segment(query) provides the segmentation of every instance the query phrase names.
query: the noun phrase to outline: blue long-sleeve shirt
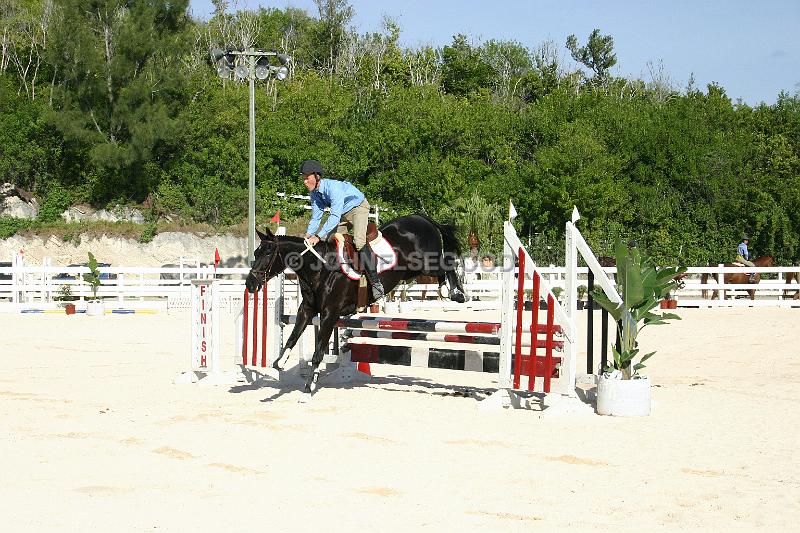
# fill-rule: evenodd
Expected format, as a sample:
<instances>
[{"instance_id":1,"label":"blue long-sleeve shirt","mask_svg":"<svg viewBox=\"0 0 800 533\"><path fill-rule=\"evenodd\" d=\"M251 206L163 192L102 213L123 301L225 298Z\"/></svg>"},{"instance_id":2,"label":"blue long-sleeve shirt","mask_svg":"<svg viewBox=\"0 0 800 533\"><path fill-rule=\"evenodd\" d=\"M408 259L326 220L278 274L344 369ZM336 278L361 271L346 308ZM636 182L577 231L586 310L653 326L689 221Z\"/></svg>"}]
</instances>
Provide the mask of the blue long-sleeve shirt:
<instances>
[{"instance_id":1,"label":"blue long-sleeve shirt","mask_svg":"<svg viewBox=\"0 0 800 533\"><path fill-rule=\"evenodd\" d=\"M306 233L313 235L318 229L324 213L324 208L330 208L329 216L317 235L324 239L339 224L342 215L358 206L364 201L365 197L361 191L349 182L326 179L321 179L318 188L310 193L312 210L312 216L309 224Z\"/></svg>"},{"instance_id":2,"label":"blue long-sleeve shirt","mask_svg":"<svg viewBox=\"0 0 800 533\"><path fill-rule=\"evenodd\" d=\"M744 259L749 260L749 253L747 243L746 245L743 241L738 246L737 250L737 254L742 256Z\"/></svg>"}]
</instances>

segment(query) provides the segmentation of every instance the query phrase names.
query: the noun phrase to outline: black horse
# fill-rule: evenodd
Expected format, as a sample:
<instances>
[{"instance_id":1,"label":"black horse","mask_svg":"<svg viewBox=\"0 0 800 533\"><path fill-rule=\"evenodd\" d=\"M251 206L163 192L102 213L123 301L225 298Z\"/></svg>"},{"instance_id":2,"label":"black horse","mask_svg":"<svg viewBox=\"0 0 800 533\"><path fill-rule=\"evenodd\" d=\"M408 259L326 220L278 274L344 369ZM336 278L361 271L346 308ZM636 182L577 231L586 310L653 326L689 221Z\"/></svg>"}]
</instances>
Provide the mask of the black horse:
<instances>
[{"instance_id":1,"label":"black horse","mask_svg":"<svg viewBox=\"0 0 800 533\"><path fill-rule=\"evenodd\" d=\"M356 312L359 281L348 278L339 267L334 243L322 241L313 248L325 261L308 251L301 237L276 236L267 229L265 234L257 231L262 241L254 253L255 261L246 280L246 287L252 293L258 290L266 281L279 274L286 268L294 269L299 281L302 297L294 327L273 367L280 370L283 358L295 345L306 327L317 314L321 317L312 363L312 371L305 385L304 392L311 393L316 390L319 376L319 367L338 319ZM396 287L399 282L421 275L435 276L442 283L449 283L451 300L461 303L466 301L463 287L455 271L461 252L454 226L439 224L421 213L395 219L381 226L380 231L396 251L398 260L396 267L379 275L387 293Z\"/></svg>"}]
</instances>

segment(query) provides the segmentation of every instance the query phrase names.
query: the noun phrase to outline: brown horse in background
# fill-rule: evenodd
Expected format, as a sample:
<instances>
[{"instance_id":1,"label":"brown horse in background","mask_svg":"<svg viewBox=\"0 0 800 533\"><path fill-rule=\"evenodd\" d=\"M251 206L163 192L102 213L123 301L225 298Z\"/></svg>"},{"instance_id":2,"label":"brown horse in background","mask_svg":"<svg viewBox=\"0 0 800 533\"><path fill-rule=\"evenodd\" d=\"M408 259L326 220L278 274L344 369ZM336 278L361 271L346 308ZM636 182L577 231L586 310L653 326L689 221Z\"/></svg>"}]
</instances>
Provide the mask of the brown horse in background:
<instances>
[{"instance_id":1,"label":"brown horse in background","mask_svg":"<svg viewBox=\"0 0 800 533\"><path fill-rule=\"evenodd\" d=\"M750 282L749 273L746 266L741 266L742 272L738 273L729 272L723 275L723 284L756 284L760 282L761 276L758 272ZM774 263L774 258L770 255L766 255L753 260L755 267L772 267ZM710 275L704 272L701 276L701 284L706 284ZM755 300L755 289L750 289L747 291L750 295L751 300ZM739 263L725 263L723 267L738 267ZM717 298L718 294L718 290L714 289L711 296L711 300ZM703 288L702 293L703 298L708 298L708 290ZM726 294L725 299L729 296Z\"/></svg>"},{"instance_id":2,"label":"brown horse in background","mask_svg":"<svg viewBox=\"0 0 800 533\"><path fill-rule=\"evenodd\" d=\"M800 283L800 272L787 272L786 275L786 284L790 284L794 282ZM794 288L794 294L793 299L797 300L800 299L800 290ZM784 289L784 298L788 298L792 290L788 289Z\"/></svg>"}]
</instances>

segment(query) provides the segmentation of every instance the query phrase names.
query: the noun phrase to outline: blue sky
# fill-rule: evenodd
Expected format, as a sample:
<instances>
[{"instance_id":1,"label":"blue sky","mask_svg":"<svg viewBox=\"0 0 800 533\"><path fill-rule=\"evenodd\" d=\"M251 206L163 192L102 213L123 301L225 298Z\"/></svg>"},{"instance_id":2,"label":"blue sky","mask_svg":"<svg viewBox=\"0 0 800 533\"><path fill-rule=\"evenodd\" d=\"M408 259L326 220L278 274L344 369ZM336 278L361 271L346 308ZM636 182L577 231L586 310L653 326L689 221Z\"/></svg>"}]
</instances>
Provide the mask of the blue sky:
<instances>
[{"instance_id":1,"label":"blue sky","mask_svg":"<svg viewBox=\"0 0 800 533\"><path fill-rule=\"evenodd\" d=\"M491 39L515 40L531 48L546 40L553 40L563 52L565 60L572 62L564 45L568 35L575 34L582 45L595 27L603 34L613 36L618 63L614 70L616 75L649 79L647 64L662 62L666 73L682 90L693 72L697 86L704 89L707 83L714 81L722 85L733 100L740 98L751 106L763 102L773 104L781 90L794 94L800 87L800 0L670 0L658 2L651 0L499 0L491 1L469 0L349 0L356 14L353 24L360 33L380 30L382 17L386 15L396 20L402 29L401 45L413 47L428 44L439 46L450 43L454 34L464 33L476 43ZM313 0L289 0L263 1L252 0L238 2L239 7L254 8L260 6L282 8L289 6L304 9L316 17L317 11ZM211 0L190 0L194 16L206 19L212 10Z\"/></svg>"}]
</instances>

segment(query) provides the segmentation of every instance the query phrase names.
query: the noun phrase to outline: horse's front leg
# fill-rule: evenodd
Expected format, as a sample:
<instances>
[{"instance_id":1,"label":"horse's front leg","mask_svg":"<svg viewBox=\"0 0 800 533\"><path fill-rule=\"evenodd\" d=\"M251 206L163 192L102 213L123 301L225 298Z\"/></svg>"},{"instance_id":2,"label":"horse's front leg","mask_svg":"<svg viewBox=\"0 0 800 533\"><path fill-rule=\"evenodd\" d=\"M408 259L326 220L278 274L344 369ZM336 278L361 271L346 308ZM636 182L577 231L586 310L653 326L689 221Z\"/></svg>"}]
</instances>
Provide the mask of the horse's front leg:
<instances>
[{"instance_id":1,"label":"horse's front leg","mask_svg":"<svg viewBox=\"0 0 800 533\"><path fill-rule=\"evenodd\" d=\"M328 349L331 336L339 318L338 312L324 311L321 315L320 324L317 337L315 351L311 362L312 368L304 388L304 392L308 394L313 394L318 388L318 382L320 374L319 368L324 356Z\"/></svg>"},{"instance_id":2,"label":"horse's front leg","mask_svg":"<svg viewBox=\"0 0 800 533\"><path fill-rule=\"evenodd\" d=\"M273 363L273 367L277 370L284 370L281 364L284 360L284 356L288 358L288 353L296 344L307 326L312 320L315 314L313 309L309 305L301 304L298 310L295 323L292 331L285 344L282 348L279 357Z\"/></svg>"}]
</instances>

